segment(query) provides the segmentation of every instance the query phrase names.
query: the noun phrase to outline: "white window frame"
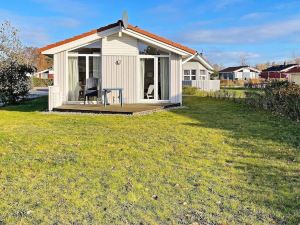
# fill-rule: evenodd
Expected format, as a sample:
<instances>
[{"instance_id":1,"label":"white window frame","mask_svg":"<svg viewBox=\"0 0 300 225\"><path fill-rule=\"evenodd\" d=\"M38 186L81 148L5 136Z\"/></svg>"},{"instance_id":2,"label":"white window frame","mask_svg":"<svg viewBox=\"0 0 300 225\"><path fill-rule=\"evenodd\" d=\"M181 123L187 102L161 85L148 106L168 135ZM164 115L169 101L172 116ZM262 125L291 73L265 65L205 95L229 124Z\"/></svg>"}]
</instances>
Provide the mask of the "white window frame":
<instances>
[{"instance_id":1,"label":"white window frame","mask_svg":"<svg viewBox=\"0 0 300 225\"><path fill-rule=\"evenodd\" d=\"M195 80L196 80L197 72L197 70L195 69L184 69L183 74L183 75L184 80L190 80L188 81ZM187 75L185 75L185 71L189 71L189 74ZM192 71L195 71L195 73L193 76ZM196 79L191 79L194 77ZM189 79L184 79L187 78Z\"/></svg>"},{"instance_id":2,"label":"white window frame","mask_svg":"<svg viewBox=\"0 0 300 225\"><path fill-rule=\"evenodd\" d=\"M66 66L67 80L66 84L68 92L69 90L69 74L68 65L69 65L68 61L69 57L85 57L86 63L86 79L90 78L89 77L89 57L99 57L101 61L101 56L103 55L96 53L98 54L81 54L69 52L72 51L72 50L69 51L67 51L66 58L67 56ZM83 101L69 101L68 95L67 97L67 104L82 104L85 102ZM92 101L93 105L94 104L98 103L96 101Z\"/></svg>"},{"instance_id":3,"label":"white window frame","mask_svg":"<svg viewBox=\"0 0 300 225\"><path fill-rule=\"evenodd\" d=\"M138 102L141 103L169 103L171 100L171 72L170 55L138 55L137 59L138 61L137 66L138 64L138 84L142 83L140 81L140 72L141 74L140 68L140 64L141 60L139 59L147 58L154 59L154 99L141 99L139 95L138 100ZM159 100L158 97L158 58L161 58L169 58L169 100ZM138 94L139 92L140 94L142 86L141 88L140 85L138 85Z\"/></svg>"}]
</instances>

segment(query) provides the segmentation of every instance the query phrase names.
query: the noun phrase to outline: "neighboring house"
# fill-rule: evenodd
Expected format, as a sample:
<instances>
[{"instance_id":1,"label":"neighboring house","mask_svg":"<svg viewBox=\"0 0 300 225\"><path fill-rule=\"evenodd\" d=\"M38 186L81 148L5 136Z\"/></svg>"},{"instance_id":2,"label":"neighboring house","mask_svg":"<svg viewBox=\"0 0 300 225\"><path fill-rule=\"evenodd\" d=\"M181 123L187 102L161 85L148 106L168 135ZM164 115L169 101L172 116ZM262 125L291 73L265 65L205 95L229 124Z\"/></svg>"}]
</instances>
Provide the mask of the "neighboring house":
<instances>
[{"instance_id":1,"label":"neighboring house","mask_svg":"<svg viewBox=\"0 0 300 225\"><path fill-rule=\"evenodd\" d=\"M32 76L42 79L54 79L54 72L52 68L50 68L48 69L34 73L34 75Z\"/></svg>"},{"instance_id":2,"label":"neighboring house","mask_svg":"<svg viewBox=\"0 0 300 225\"><path fill-rule=\"evenodd\" d=\"M201 57L201 58L195 57L193 58L183 62L183 80L210 80L210 75L213 71L213 67Z\"/></svg>"},{"instance_id":3,"label":"neighboring house","mask_svg":"<svg viewBox=\"0 0 300 225\"><path fill-rule=\"evenodd\" d=\"M192 86L207 91L216 91L220 89L220 81L218 80L210 80L210 75L213 71L213 67L203 58L202 54L199 54L195 56L192 56L183 61L183 67L182 65L183 73L183 86Z\"/></svg>"},{"instance_id":4,"label":"neighboring house","mask_svg":"<svg viewBox=\"0 0 300 225\"><path fill-rule=\"evenodd\" d=\"M229 67L219 71L220 79L231 80L246 80L255 79L259 78L259 73L262 71L260 71L255 68L248 66L238 66L236 67Z\"/></svg>"},{"instance_id":5,"label":"neighboring house","mask_svg":"<svg viewBox=\"0 0 300 225\"><path fill-rule=\"evenodd\" d=\"M300 65L296 66L298 67L294 67L290 69L286 72L288 75L288 80L289 82L294 83L298 85L300 85Z\"/></svg>"},{"instance_id":6,"label":"neighboring house","mask_svg":"<svg viewBox=\"0 0 300 225\"><path fill-rule=\"evenodd\" d=\"M123 102L128 104L137 103L182 103L182 81L183 77L182 73L183 61L194 57L201 58L203 57L194 50L131 25L127 25L127 21L120 20L115 23L82 34L47 46L40 49L41 53L54 58L54 86L49 88L49 109L66 104L82 103L84 99L82 97L82 92L86 85L88 80L92 79L100 81L100 88L123 88ZM119 99L112 93L109 97L113 100Z\"/></svg>"},{"instance_id":7,"label":"neighboring house","mask_svg":"<svg viewBox=\"0 0 300 225\"><path fill-rule=\"evenodd\" d=\"M270 67L267 69L263 70L261 74L260 75L261 78L268 79L283 79L281 78L287 79L288 73L287 75L287 71L295 67L297 67L297 64L285 64L281 65L278 65Z\"/></svg>"}]
</instances>

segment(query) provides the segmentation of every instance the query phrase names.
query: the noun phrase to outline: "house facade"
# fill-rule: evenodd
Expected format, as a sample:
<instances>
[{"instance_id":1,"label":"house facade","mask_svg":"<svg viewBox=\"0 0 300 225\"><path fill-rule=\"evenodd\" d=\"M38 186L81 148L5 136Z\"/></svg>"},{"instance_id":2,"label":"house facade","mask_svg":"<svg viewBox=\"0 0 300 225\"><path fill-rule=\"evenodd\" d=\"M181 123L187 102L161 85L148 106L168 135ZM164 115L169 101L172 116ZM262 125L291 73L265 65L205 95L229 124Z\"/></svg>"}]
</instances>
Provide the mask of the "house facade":
<instances>
[{"instance_id":1,"label":"house facade","mask_svg":"<svg viewBox=\"0 0 300 225\"><path fill-rule=\"evenodd\" d=\"M48 69L34 73L34 75L33 76L40 79L48 79L53 80L54 78L54 72L52 68L50 68Z\"/></svg>"},{"instance_id":2,"label":"house facade","mask_svg":"<svg viewBox=\"0 0 300 225\"><path fill-rule=\"evenodd\" d=\"M286 72L298 66L297 64L284 64L282 65L278 65L272 66L266 69L261 72L260 77L266 79L266 80L271 79L287 79L288 77L288 73Z\"/></svg>"},{"instance_id":3,"label":"house facade","mask_svg":"<svg viewBox=\"0 0 300 225\"><path fill-rule=\"evenodd\" d=\"M246 66L239 66L237 67L229 67L219 71L220 79L227 80L246 80L255 79L259 78L260 71L252 67Z\"/></svg>"},{"instance_id":4,"label":"house facade","mask_svg":"<svg viewBox=\"0 0 300 225\"><path fill-rule=\"evenodd\" d=\"M54 86L49 87L49 110L55 107L65 104L77 104L83 102L82 96L82 91L86 85L88 79L95 78L100 81L101 88L119 88L123 89L123 95L122 99L125 104L143 103L182 103L182 81L183 61L195 57L199 58L203 57L194 50L141 29L135 26L127 25L121 19L117 22L83 34L52 44L40 49L41 53L54 58ZM112 103L117 103L119 100L115 93L111 93L108 100Z\"/></svg>"},{"instance_id":5,"label":"house facade","mask_svg":"<svg viewBox=\"0 0 300 225\"><path fill-rule=\"evenodd\" d=\"M210 74L212 73L213 69L211 65L209 63L205 62L201 62L200 60L192 59L188 61L183 63L183 80L210 80Z\"/></svg>"},{"instance_id":6,"label":"house facade","mask_svg":"<svg viewBox=\"0 0 300 225\"><path fill-rule=\"evenodd\" d=\"M300 65L296 66L298 67L294 67L290 69L286 72L288 75L288 80L289 82L294 83L298 85L300 85Z\"/></svg>"}]
</instances>

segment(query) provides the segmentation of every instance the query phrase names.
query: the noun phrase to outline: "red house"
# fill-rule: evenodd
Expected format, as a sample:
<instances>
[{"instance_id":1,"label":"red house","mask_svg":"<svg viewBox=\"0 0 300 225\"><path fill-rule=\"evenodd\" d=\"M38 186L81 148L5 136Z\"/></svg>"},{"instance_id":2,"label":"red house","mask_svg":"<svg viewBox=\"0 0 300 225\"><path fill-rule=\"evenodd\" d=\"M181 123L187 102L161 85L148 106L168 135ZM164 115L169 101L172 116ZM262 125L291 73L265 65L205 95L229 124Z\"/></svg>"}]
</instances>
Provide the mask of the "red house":
<instances>
[{"instance_id":1,"label":"red house","mask_svg":"<svg viewBox=\"0 0 300 225\"><path fill-rule=\"evenodd\" d=\"M287 71L299 65L296 64L286 64L282 65L279 65L273 66L265 70L264 69L260 75L261 78L268 79L279 79L283 78L286 79L288 78L288 74Z\"/></svg>"}]
</instances>

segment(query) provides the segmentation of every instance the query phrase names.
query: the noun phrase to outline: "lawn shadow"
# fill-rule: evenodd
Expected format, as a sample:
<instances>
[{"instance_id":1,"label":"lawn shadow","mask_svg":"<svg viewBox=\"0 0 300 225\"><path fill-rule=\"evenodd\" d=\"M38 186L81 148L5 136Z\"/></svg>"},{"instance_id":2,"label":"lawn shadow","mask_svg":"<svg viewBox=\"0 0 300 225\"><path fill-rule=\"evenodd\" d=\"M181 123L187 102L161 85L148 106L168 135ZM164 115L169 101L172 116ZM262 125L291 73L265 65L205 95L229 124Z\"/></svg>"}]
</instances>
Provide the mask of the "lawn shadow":
<instances>
[{"instance_id":1,"label":"lawn shadow","mask_svg":"<svg viewBox=\"0 0 300 225\"><path fill-rule=\"evenodd\" d=\"M38 112L45 111L46 111L48 107L48 96L44 96L33 99L27 100L26 100L20 103L21 104L2 106L4 107L0 107L0 112L3 111L7 111L26 112L33 112L40 111Z\"/></svg>"},{"instance_id":2,"label":"lawn shadow","mask_svg":"<svg viewBox=\"0 0 300 225\"><path fill-rule=\"evenodd\" d=\"M300 176L297 176L300 172L299 166L297 170L300 151L300 124L285 118L273 115L269 112L261 110L254 109L240 103L235 103L228 100L223 100L199 97L188 97L184 99L184 105L188 106L188 109L173 111L173 113L193 119L193 121L184 123L183 125L198 128L210 128L222 131L226 131L223 135L228 137L226 144L231 146L235 152L229 155L231 163L229 162L238 173L241 178L248 181L250 185L265 194L273 193L275 197L271 198L266 197L259 198L254 191L252 200L259 206L268 207L281 212L286 216L290 217L289 221L295 222L300 219L297 215L299 203L297 196L298 185L300 182ZM278 222L283 222L281 218L275 216L274 220ZM246 193L250 191L244 187L243 191Z\"/></svg>"}]
</instances>

